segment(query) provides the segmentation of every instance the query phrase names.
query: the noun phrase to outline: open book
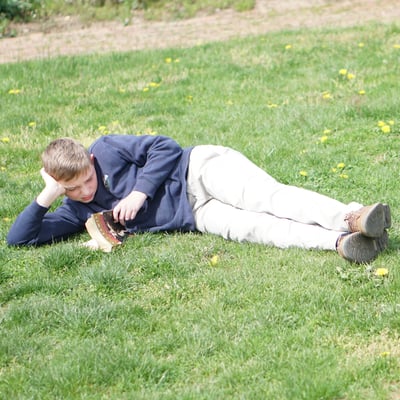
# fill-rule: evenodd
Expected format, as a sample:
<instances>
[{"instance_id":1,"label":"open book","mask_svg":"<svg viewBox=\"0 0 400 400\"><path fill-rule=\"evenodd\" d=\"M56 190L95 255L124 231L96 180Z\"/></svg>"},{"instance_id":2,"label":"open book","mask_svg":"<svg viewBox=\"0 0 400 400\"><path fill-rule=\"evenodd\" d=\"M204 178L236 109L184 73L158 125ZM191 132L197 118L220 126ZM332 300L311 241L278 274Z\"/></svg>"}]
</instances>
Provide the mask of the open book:
<instances>
[{"instance_id":1,"label":"open book","mask_svg":"<svg viewBox=\"0 0 400 400\"><path fill-rule=\"evenodd\" d=\"M95 241L98 248L105 252L110 252L116 246L121 245L124 240L129 236L129 234L125 227L119 223L115 222L113 218L113 213L111 209L110 211L105 211L93 214L85 223L86 228L91 238ZM94 248L97 246L90 246Z\"/></svg>"}]
</instances>

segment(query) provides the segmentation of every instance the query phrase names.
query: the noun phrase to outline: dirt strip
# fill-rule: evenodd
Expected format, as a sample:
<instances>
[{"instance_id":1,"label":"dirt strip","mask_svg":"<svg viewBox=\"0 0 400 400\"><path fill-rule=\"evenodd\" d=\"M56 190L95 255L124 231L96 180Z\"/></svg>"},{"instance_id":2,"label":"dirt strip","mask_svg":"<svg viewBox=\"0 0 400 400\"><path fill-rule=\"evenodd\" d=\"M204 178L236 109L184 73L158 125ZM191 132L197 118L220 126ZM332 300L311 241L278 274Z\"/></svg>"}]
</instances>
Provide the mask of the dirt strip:
<instances>
[{"instance_id":1,"label":"dirt strip","mask_svg":"<svg viewBox=\"0 0 400 400\"><path fill-rule=\"evenodd\" d=\"M255 9L249 12L238 13L231 10L220 11L212 15L171 22L148 22L139 16L133 16L132 21L126 27L120 22L95 23L88 26L81 23L77 18L63 17L41 24L30 24L17 27L18 31L17 37L0 39L0 64L35 59L44 59L60 55L72 55L177 47L188 47L213 41L221 41L244 36L262 34L273 31L288 29L328 27L345 27L365 24L372 21L388 23L400 23L400 4L398 0L258 0Z\"/></svg>"}]
</instances>

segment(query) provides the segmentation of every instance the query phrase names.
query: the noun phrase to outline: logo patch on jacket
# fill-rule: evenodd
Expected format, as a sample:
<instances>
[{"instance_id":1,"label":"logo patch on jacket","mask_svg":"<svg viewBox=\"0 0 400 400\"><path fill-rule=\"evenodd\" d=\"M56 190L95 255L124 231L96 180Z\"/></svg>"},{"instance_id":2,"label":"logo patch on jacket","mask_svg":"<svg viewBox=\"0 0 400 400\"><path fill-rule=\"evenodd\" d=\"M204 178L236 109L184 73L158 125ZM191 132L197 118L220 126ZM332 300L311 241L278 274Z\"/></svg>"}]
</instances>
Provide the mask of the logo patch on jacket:
<instances>
[{"instance_id":1,"label":"logo patch on jacket","mask_svg":"<svg viewBox=\"0 0 400 400\"><path fill-rule=\"evenodd\" d=\"M105 187L108 191L110 190L110 186L109 177L106 173L104 176L103 174L103 183Z\"/></svg>"}]
</instances>

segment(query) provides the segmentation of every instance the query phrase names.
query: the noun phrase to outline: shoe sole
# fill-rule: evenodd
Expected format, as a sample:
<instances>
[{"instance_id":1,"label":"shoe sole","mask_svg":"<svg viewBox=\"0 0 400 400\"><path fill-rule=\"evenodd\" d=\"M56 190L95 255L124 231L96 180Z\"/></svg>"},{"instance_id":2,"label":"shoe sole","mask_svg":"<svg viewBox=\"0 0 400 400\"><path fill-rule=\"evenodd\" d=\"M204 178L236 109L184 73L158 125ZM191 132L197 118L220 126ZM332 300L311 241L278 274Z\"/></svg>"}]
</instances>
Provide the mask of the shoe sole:
<instances>
[{"instance_id":1,"label":"shoe sole","mask_svg":"<svg viewBox=\"0 0 400 400\"><path fill-rule=\"evenodd\" d=\"M387 248L388 240L388 235L385 230L380 237L374 238L365 236L360 232L350 234L344 237L338 250L339 254L348 261L360 264L368 263L376 258L380 252Z\"/></svg>"},{"instance_id":2,"label":"shoe sole","mask_svg":"<svg viewBox=\"0 0 400 400\"><path fill-rule=\"evenodd\" d=\"M383 233L380 237L376 238L374 238L376 242L379 253L385 250L388 246L389 241L389 237L387 232L385 229Z\"/></svg>"},{"instance_id":3,"label":"shoe sole","mask_svg":"<svg viewBox=\"0 0 400 400\"><path fill-rule=\"evenodd\" d=\"M368 212L360 222L360 230L363 235L373 238L377 238L381 236L384 230L389 228L391 225L391 214L389 205L380 203L376 203L378 204L373 205Z\"/></svg>"},{"instance_id":4,"label":"shoe sole","mask_svg":"<svg viewBox=\"0 0 400 400\"><path fill-rule=\"evenodd\" d=\"M391 213L390 206L387 204L383 204L385 220L385 229L389 229L391 226Z\"/></svg>"}]
</instances>

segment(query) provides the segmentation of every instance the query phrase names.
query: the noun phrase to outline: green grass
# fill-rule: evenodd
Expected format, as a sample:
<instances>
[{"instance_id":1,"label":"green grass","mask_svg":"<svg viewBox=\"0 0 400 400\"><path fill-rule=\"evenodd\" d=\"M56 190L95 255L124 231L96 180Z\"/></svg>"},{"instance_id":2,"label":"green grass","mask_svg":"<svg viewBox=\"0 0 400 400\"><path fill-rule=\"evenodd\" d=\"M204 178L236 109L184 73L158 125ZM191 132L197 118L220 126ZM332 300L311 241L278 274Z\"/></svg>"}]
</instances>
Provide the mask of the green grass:
<instances>
[{"instance_id":1,"label":"green grass","mask_svg":"<svg viewBox=\"0 0 400 400\"><path fill-rule=\"evenodd\" d=\"M400 117L400 25L372 25L342 30L289 31L189 48L64 58L0 65L0 304L0 399L351 399L394 399L400 395L400 324L399 217L400 193L398 189ZM138 235L111 254L95 253L78 246L89 237L85 233L59 245L23 249L7 248L4 237L16 215L41 191L40 153L49 141L59 136L72 136L88 144L104 132L140 133L151 132L173 136L182 146L207 143L223 144L240 150L281 181L319 191L345 202L356 200L366 204L382 200L391 204L393 217L389 249L369 266L350 265L333 252L276 249L259 245L232 243L215 236L194 234ZM381 278L374 275L376 268L388 268L389 276ZM385 121L392 131L383 133L377 122ZM344 68L356 77L351 79L338 73ZM210 258L219 255L218 264L210 265Z\"/></svg>"}]
</instances>

